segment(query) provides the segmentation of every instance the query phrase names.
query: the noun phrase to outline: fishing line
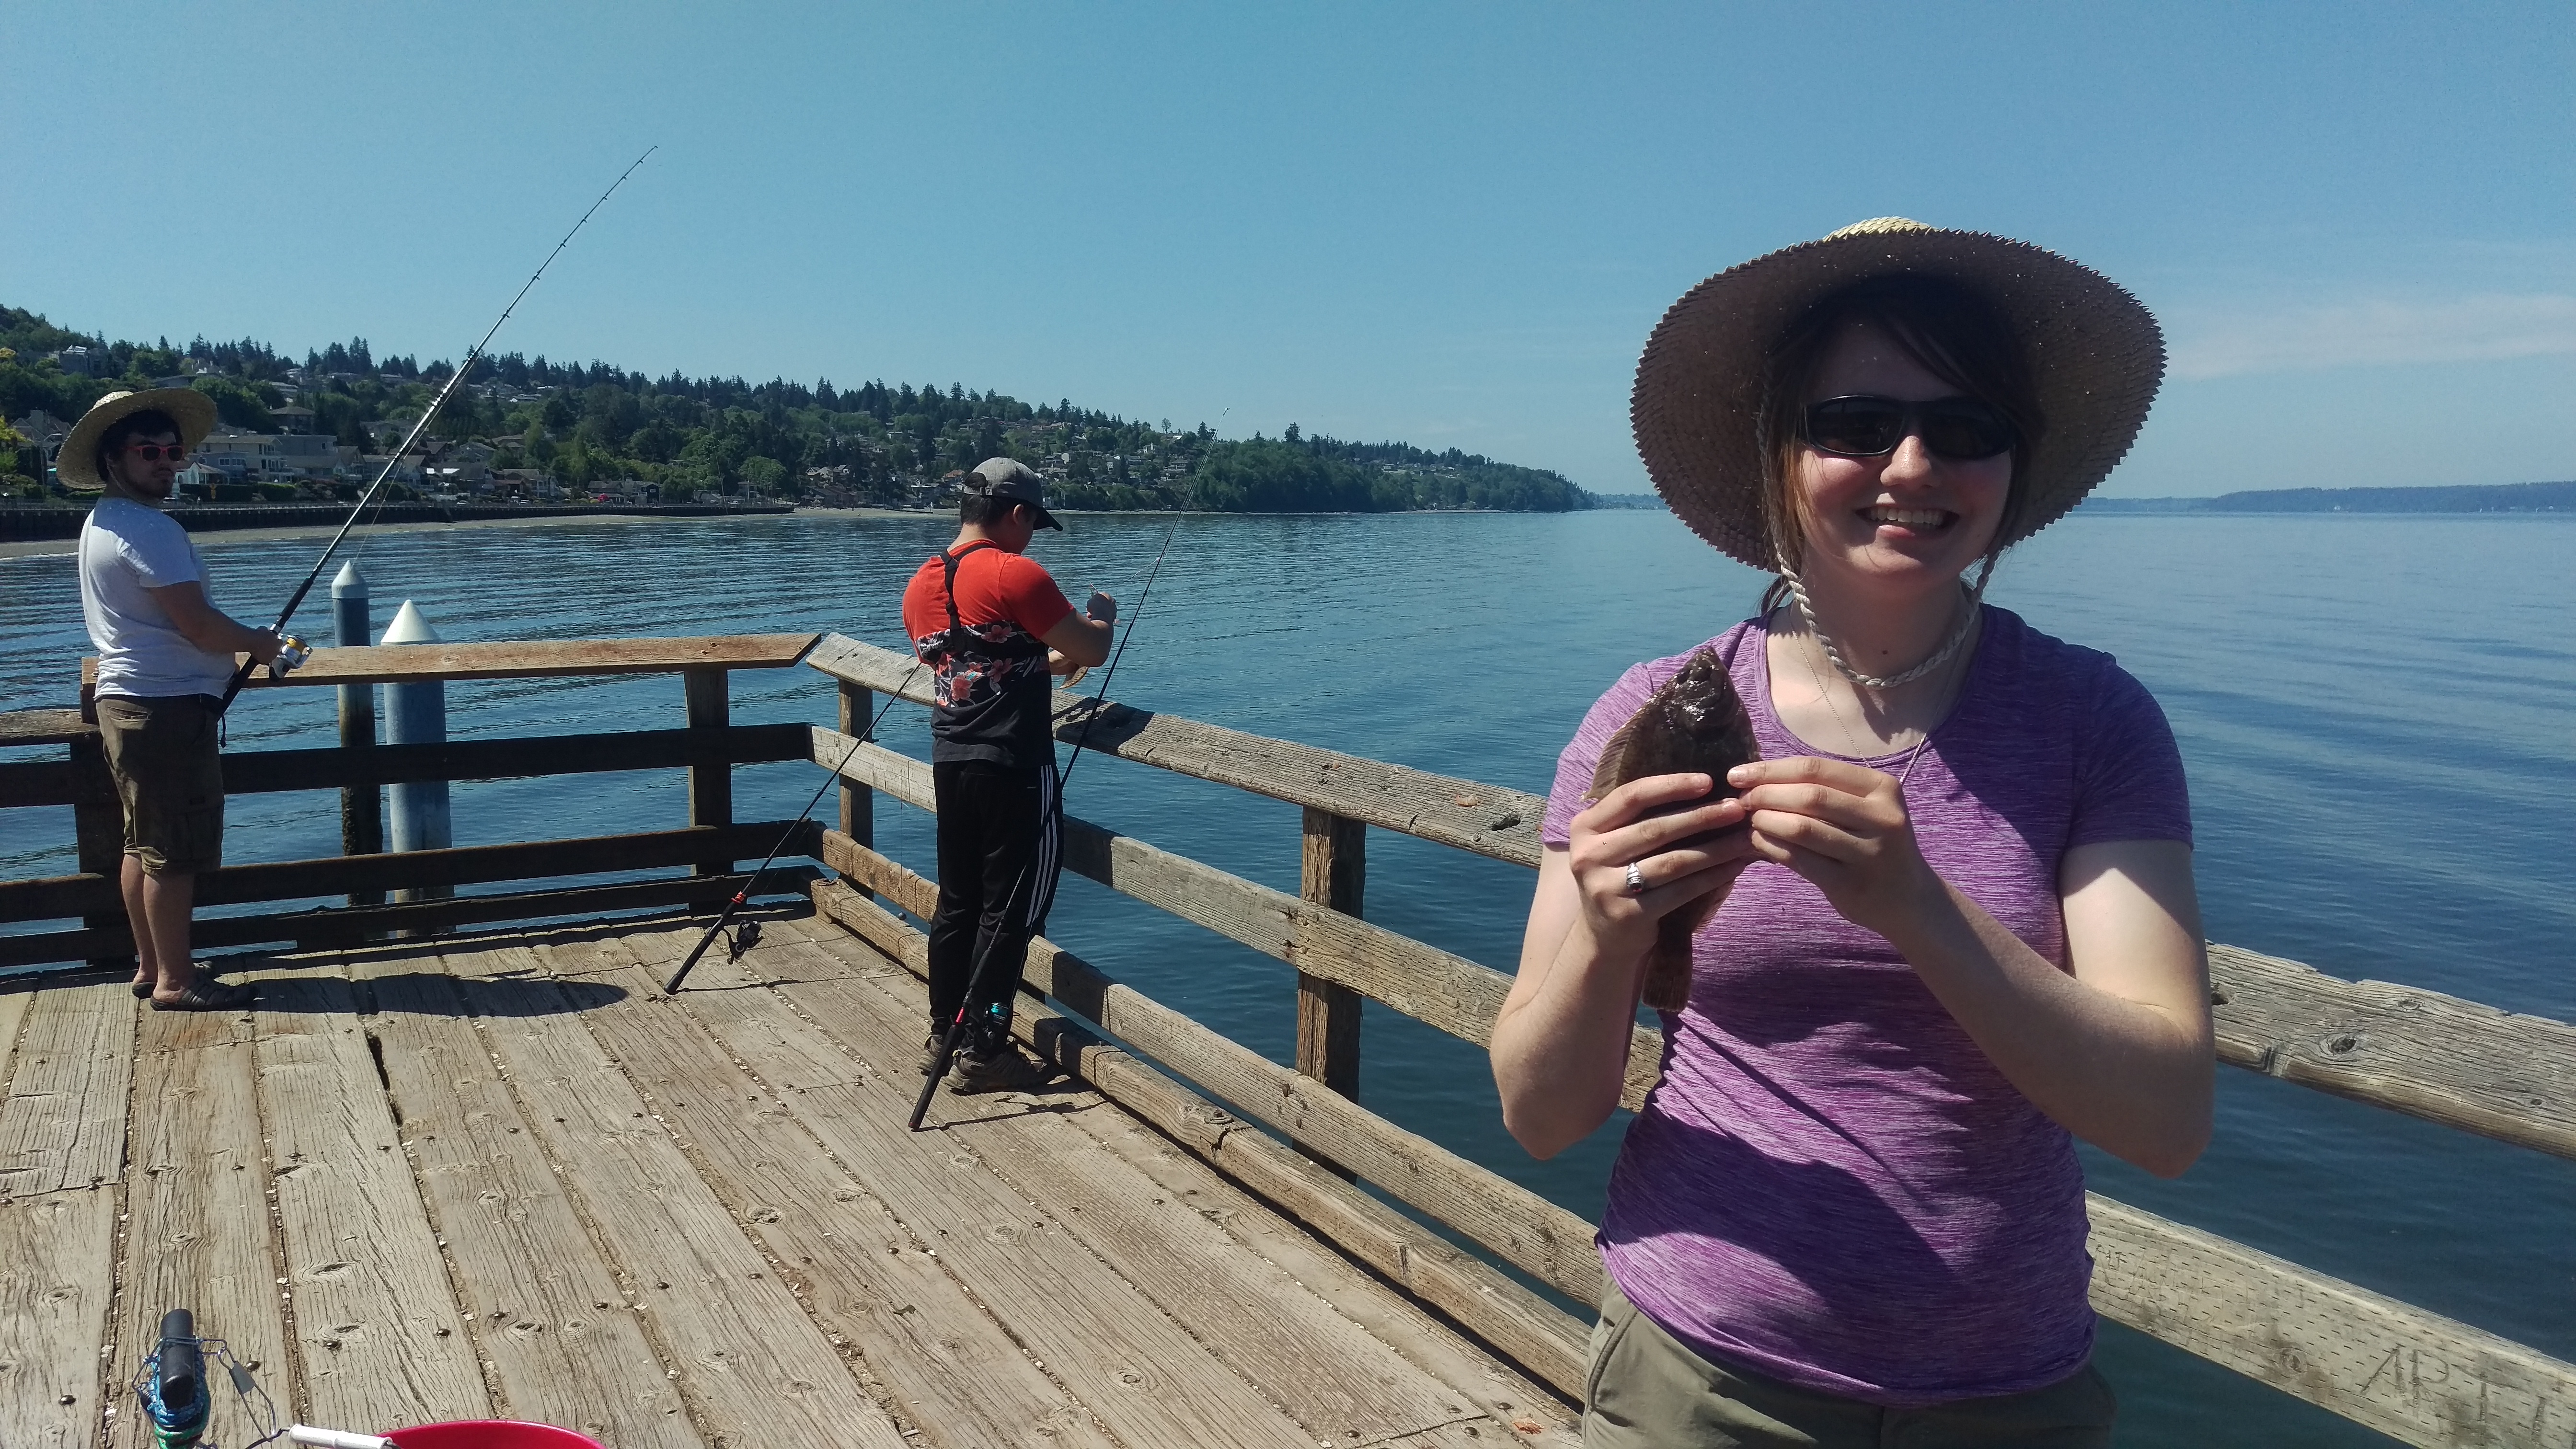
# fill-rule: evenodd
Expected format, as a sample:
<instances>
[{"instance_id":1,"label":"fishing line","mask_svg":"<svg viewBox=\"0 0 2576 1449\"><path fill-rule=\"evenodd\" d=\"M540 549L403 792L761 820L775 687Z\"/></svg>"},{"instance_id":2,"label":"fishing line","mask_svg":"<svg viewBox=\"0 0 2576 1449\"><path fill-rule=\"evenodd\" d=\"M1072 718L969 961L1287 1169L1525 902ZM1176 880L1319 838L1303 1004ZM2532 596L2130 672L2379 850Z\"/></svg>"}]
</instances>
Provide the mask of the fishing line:
<instances>
[{"instance_id":1,"label":"fishing line","mask_svg":"<svg viewBox=\"0 0 2576 1449\"><path fill-rule=\"evenodd\" d=\"M658 147L654 146L636 160L595 200L551 251L453 373L360 498L301 584L296 588L269 631L281 634L353 527L411 449L480 360L491 341L522 300L597 210ZM250 678L256 661L245 661L233 675L216 710L219 715L226 711ZM280 677L302 660L298 658L271 667L273 676ZM300 641L290 641L300 656Z\"/></svg>"},{"instance_id":2,"label":"fishing line","mask_svg":"<svg viewBox=\"0 0 2576 1449\"><path fill-rule=\"evenodd\" d=\"M665 984L664 994L676 994L693 968L745 904L760 878L805 824L825 793L839 782L862 746L874 739L876 729L920 667L919 656L861 734L851 744L838 764L825 778L803 810L785 832ZM729 961L736 961L760 940L760 924L757 920L743 922L728 943Z\"/></svg>"},{"instance_id":3,"label":"fishing line","mask_svg":"<svg viewBox=\"0 0 2576 1449\"><path fill-rule=\"evenodd\" d=\"M908 1121L908 1130L917 1133L961 1043L973 1001L998 955L992 949L996 936L981 939L957 1015L945 1032ZM1143 615L1164 559L1182 521L1177 516L1155 559L1134 610L1107 667L1073 751L1057 781L1054 809L1060 829L1065 788L1085 749L1092 726L1105 710L1105 698L1125 649ZM1004 920L1009 921L1012 907L1022 899L1023 888L1031 884L1039 853L1035 851L1005 899Z\"/></svg>"}]
</instances>

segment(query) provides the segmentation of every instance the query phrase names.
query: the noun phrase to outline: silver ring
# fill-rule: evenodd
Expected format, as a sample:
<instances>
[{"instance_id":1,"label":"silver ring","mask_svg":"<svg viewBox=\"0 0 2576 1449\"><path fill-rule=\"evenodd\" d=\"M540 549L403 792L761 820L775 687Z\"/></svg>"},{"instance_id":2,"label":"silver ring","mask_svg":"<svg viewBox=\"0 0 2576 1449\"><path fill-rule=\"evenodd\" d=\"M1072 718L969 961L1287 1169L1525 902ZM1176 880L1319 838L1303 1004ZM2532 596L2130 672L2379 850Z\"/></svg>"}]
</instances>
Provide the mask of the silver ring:
<instances>
[{"instance_id":1,"label":"silver ring","mask_svg":"<svg viewBox=\"0 0 2576 1449\"><path fill-rule=\"evenodd\" d=\"M1627 865L1625 873L1625 892L1631 896L1640 895L1648 888L1637 863L1633 862Z\"/></svg>"}]
</instances>

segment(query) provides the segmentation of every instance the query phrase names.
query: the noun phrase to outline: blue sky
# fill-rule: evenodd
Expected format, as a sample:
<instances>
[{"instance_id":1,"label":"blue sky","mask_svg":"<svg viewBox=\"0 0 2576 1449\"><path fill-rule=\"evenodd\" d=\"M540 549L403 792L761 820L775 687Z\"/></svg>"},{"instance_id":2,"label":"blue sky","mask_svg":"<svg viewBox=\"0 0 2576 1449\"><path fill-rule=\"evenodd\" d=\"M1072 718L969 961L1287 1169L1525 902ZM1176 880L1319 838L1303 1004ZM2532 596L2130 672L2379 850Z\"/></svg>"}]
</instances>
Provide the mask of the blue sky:
<instances>
[{"instance_id":1,"label":"blue sky","mask_svg":"<svg viewBox=\"0 0 2576 1449\"><path fill-rule=\"evenodd\" d=\"M660 371L966 384L1238 434L1284 428L1463 449L1563 471L1598 492L1643 490L1624 412L1636 351L1664 307L1708 272L1885 213L2027 238L2098 267L2140 295L2166 323L2176 368L2113 494L2202 494L2252 487L2505 482L2576 477L2576 38L2564 0L2542 4L889 6L97 6L19 1L1 93L0 300L113 336L254 336L297 352L361 334L381 352L460 356L581 208L648 144L661 148L555 266L496 345Z\"/></svg>"}]
</instances>

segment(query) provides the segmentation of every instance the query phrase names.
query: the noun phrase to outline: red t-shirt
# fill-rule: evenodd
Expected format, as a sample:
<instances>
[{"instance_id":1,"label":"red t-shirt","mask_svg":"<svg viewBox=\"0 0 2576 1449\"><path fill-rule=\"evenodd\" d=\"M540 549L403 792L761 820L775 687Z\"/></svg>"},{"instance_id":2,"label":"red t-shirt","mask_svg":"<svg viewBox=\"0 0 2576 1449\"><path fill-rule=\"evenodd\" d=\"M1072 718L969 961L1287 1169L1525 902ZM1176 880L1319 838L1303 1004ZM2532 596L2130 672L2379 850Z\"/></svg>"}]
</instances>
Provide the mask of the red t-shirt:
<instances>
[{"instance_id":1,"label":"red t-shirt","mask_svg":"<svg viewBox=\"0 0 2576 1449\"><path fill-rule=\"evenodd\" d=\"M953 633L946 560L937 555L925 562L905 590L902 616L916 655L934 671L933 762L983 760L1027 769L1053 762L1043 636L1074 611L1046 570L1040 564L987 543L974 543L951 555L956 561Z\"/></svg>"}]
</instances>

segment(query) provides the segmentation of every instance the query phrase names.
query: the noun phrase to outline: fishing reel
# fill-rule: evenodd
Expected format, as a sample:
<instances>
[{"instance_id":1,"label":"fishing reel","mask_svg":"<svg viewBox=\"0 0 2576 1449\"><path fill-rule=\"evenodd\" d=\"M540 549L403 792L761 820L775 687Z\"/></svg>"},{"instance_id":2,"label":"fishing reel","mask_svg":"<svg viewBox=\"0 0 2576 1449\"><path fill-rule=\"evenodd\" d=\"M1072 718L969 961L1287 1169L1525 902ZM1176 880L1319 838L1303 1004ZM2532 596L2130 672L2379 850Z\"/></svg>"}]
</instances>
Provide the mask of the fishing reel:
<instances>
[{"instance_id":1,"label":"fishing reel","mask_svg":"<svg viewBox=\"0 0 2576 1449\"><path fill-rule=\"evenodd\" d=\"M761 925L759 921L747 919L734 924L728 935L728 962L737 962L761 940Z\"/></svg>"},{"instance_id":2,"label":"fishing reel","mask_svg":"<svg viewBox=\"0 0 2576 1449\"><path fill-rule=\"evenodd\" d=\"M288 635L282 636L280 652L266 666L271 680L282 680L291 670L307 663L311 657L310 647L299 636Z\"/></svg>"}]
</instances>

